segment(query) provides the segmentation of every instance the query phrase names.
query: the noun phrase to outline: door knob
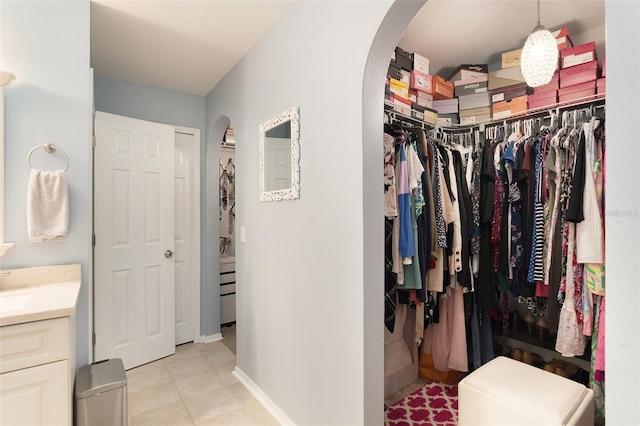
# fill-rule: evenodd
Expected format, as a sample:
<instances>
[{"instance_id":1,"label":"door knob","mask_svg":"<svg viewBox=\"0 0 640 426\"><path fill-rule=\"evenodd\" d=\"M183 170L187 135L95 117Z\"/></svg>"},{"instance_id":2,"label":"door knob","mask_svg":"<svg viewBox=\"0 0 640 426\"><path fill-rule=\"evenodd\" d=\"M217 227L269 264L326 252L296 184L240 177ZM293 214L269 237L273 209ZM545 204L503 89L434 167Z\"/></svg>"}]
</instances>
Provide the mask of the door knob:
<instances>
[{"instance_id":1,"label":"door knob","mask_svg":"<svg viewBox=\"0 0 640 426\"><path fill-rule=\"evenodd\" d=\"M171 258L173 255L173 251L171 250L165 250L164 255L167 258Z\"/></svg>"}]
</instances>

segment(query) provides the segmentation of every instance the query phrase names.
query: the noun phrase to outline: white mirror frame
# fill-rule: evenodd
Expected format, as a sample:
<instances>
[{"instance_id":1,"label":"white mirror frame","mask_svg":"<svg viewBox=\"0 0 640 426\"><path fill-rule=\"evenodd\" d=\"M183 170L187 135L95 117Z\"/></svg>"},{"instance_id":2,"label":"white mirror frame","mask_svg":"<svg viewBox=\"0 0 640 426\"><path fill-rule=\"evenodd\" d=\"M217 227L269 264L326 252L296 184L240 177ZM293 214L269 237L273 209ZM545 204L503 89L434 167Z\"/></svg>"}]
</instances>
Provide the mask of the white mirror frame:
<instances>
[{"instance_id":1,"label":"white mirror frame","mask_svg":"<svg viewBox=\"0 0 640 426\"><path fill-rule=\"evenodd\" d=\"M282 113L263 123L259 127L260 136L259 151L260 194L260 200L263 202L299 199L300 195L300 174L299 159L300 155L299 136L299 114L298 107L294 106ZM269 191L265 191L265 144L267 131L287 121L290 121L291 129L291 184L289 188L280 190Z\"/></svg>"}]
</instances>

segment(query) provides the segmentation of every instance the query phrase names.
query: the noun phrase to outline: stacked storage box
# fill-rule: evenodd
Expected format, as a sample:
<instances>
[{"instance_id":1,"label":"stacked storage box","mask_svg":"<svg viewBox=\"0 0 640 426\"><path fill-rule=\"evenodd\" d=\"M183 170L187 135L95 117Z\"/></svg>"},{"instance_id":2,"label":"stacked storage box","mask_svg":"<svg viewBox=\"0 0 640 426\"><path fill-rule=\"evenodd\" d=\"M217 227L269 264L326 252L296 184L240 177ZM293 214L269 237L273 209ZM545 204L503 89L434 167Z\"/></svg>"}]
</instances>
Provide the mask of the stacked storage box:
<instances>
[{"instance_id":1,"label":"stacked storage box","mask_svg":"<svg viewBox=\"0 0 640 426\"><path fill-rule=\"evenodd\" d=\"M385 102L392 106L394 110L404 115L411 116L412 106L409 93L410 81L410 72L412 68L412 55L399 48L396 48L389 65L387 78L388 82L388 86L385 93Z\"/></svg>"},{"instance_id":2,"label":"stacked storage box","mask_svg":"<svg viewBox=\"0 0 640 426\"><path fill-rule=\"evenodd\" d=\"M473 124L489 120L491 117L491 104L490 95L488 89L488 66L485 64L464 64L459 66L450 79L453 83L455 88L455 95L457 99L458 112L460 119L460 124Z\"/></svg>"},{"instance_id":3,"label":"stacked storage box","mask_svg":"<svg viewBox=\"0 0 640 426\"><path fill-rule=\"evenodd\" d=\"M595 42L591 42L565 49L560 52L561 66L560 72L558 98L561 103L566 102L584 100L595 98L597 82L599 72L595 49Z\"/></svg>"},{"instance_id":4,"label":"stacked storage box","mask_svg":"<svg viewBox=\"0 0 640 426\"><path fill-rule=\"evenodd\" d=\"M602 77L597 80L597 89L596 94L599 96L604 95L606 92L606 57L603 57L602 62L602 69L601 76Z\"/></svg>"},{"instance_id":5,"label":"stacked storage box","mask_svg":"<svg viewBox=\"0 0 640 426\"><path fill-rule=\"evenodd\" d=\"M491 73L489 77L489 87L491 95L493 119L499 119L507 118L522 113L528 110L528 96L531 92L524 81L520 68L520 57L523 49L518 49L502 53L502 69Z\"/></svg>"},{"instance_id":6,"label":"stacked storage box","mask_svg":"<svg viewBox=\"0 0 640 426\"><path fill-rule=\"evenodd\" d=\"M533 89L533 94L529 96L529 108L530 110L549 107L558 103L558 91L560 87L560 71L555 72L550 82L546 85L537 87ZM551 33L555 36L560 54L565 49L573 47L567 28L566 27Z\"/></svg>"},{"instance_id":7,"label":"stacked storage box","mask_svg":"<svg viewBox=\"0 0 640 426\"><path fill-rule=\"evenodd\" d=\"M395 110L403 114L434 125L437 123L438 114L432 107L434 87L433 79L429 72L429 60L419 54L407 52L397 46L388 69L389 89L384 100L392 104Z\"/></svg>"}]
</instances>

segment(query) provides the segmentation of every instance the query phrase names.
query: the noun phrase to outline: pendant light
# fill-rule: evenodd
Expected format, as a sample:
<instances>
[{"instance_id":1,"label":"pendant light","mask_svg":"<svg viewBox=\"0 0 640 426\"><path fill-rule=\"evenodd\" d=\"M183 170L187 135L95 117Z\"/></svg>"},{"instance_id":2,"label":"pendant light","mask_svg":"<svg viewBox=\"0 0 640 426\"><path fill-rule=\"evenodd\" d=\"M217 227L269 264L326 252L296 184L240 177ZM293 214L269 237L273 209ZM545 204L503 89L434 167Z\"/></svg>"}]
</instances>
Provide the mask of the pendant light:
<instances>
[{"instance_id":1,"label":"pendant light","mask_svg":"<svg viewBox=\"0 0 640 426\"><path fill-rule=\"evenodd\" d=\"M550 31L540 24L540 0L538 0L538 16L537 25L527 39L523 48L521 56L521 70L526 83L531 87L536 87L544 85L550 82L553 75L557 68L558 62L558 49L555 38Z\"/></svg>"}]
</instances>

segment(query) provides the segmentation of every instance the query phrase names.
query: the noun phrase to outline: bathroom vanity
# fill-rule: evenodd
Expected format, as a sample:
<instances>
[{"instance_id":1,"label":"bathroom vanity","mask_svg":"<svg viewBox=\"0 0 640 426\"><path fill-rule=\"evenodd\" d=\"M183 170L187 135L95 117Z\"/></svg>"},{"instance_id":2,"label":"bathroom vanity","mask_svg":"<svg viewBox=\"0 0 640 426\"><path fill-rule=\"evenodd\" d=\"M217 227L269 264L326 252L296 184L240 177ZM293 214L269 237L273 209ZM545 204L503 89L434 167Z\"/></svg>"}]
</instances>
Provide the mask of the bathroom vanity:
<instances>
[{"instance_id":1,"label":"bathroom vanity","mask_svg":"<svg viewBox=\"0 0 640 426\"><path fill-rule=\"evenodd\" d=\"M63 265L57 266L19 269L0 271L0 425L71 425L73 420L73 388L75 372L75 311L81 280L80 265Z\"/></svg>"}]
</instances>

